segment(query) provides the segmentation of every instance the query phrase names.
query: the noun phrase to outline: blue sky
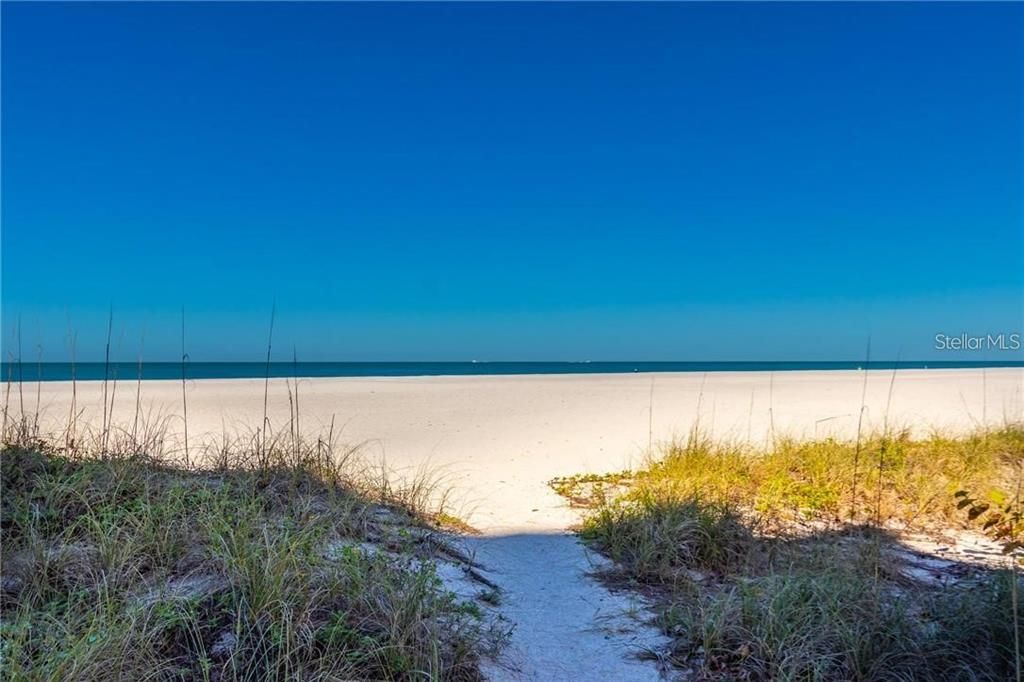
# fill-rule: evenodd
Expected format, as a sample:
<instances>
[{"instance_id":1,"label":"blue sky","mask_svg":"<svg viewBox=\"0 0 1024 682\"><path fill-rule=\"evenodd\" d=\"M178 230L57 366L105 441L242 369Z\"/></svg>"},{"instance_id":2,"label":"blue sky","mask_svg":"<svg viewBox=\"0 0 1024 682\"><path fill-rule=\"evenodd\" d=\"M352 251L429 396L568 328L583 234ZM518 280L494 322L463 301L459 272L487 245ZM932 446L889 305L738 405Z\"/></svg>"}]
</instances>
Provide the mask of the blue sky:
<instances>
[{"instance_id":1,"label":"blue sky","mask_svg":"<svg viewBox=\"0 0 1024 682\"><path fill-rule=\"evenodd\" d=\"M858 359L870 334L878 357L934 358L934 333L1020 331L1024 276L1024 4L479 4L7 3L2 4L2 317L5 354L18 318L26 347L42 346L45 359L65 361L67 329L77 332L79 360L101 357L108 306L114 307L115 353L134 359L141 337L152 361L177 357L180 307L185 306L192 360L252 360L261 357L271 305L276 301L278 345L306 360L593 359Z\"/></svg>"}]
</instances>

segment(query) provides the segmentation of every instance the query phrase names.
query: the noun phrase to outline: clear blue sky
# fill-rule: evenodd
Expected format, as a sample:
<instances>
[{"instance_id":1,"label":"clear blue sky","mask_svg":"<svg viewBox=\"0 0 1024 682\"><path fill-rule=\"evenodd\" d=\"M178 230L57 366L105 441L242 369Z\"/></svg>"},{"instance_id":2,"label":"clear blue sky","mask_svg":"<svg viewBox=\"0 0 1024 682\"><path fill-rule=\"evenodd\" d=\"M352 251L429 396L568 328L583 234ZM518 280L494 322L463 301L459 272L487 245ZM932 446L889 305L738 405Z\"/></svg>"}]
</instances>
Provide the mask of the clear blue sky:
<instances>
[{"instance_id":1,"label":"clear blue sky","mask_svg":"<svg viewBox=\"0 0 1024 682\"><path fill-rule=\"evenodd\" d=\"M277 346L306 360L593 359L857 359L871 334L878 357L934 358L934 333L1020 331L1024 270L1024 4L436 4L2 3L2 313L4 349L20 316L26 349L42 345L45 360L65 360L68 326L77 331L79 360L101 357L108 306L113 306L116 354L134 359L142 335L149 360L177 357L179 309L185 305L192 360L259 360L271 307L277 301Z\"/></svg>"}]
</instances>

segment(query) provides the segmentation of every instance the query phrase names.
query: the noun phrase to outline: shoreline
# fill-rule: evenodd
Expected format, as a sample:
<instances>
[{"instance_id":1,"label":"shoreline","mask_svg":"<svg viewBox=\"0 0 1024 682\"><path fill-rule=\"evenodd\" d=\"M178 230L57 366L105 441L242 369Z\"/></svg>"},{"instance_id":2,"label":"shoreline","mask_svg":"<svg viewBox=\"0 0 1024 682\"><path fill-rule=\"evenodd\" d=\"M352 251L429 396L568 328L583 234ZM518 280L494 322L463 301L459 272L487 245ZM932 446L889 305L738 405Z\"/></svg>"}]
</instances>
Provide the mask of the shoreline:
<instances>
[{"instance_id":1,"label":"shoreline","mask_svg":"<svg viewBox=\"0 0 1024 682\"><path fill-rule=\"evenodd\" d=\"M770 378L771 374L790 376L825 374L831 376L855 375L862 378L865 372L870 376L883 375L889 377L895 373L897 377L913 372L926 372L931 375L946 373L962 373L1019 372L1024 388L1024 364L1008 366L963 367L891 367L815 369L754 370L722 370L603 372L512 373L500 374L437 374L325 376L317 375L282 375L239 377L185 377L186 383L256 383L313 382L319 383L372 381L377 382L438 381L541 380L559 378L569 379L582 377L619 379L623 378L672 379L711 376L741 378L757 375ZM139 378L135 376L112 376L105 380L101 378L75 378L74 383L81 386L109 384L134 385L141 381L142 385L181 385L182 378ZM21 381L15 380L0 382L5 385L10 382L12 395L20 384L26 387L40 385L46 386L71 385L72 379L25 379Z\"/></svg>"},{"instance_id":2,"label":"shoreline","mask_svg":"<svg viewBox=\"0 0 1024 682\"><path fill-rule=\"evenodd\" d=\"M550 376L716 374L744 373L761 374L804 372L986 370L1024 370L1024 361L1001 360L983 361L859 361L697 362L647 361L485 362L304 362L299 363L271 362L268 378L266 362L191 362L185 366L185 380L348 379L394 378ZM58 362L34 363L0 362L0 376L3 382L17 384L71 382L72 363ZM139 365L138 361L78 363L74 364L76 381L139 381ZM181 362L152 362L142 364L142 381L181 381ZM311 372L311 368L344 368L365 367L369 372ZM371 372L390 368L397 371ZM421 371L433 367L438 371ZM455 368L466 371L446 371Z\"/></svg>"}]
</instances>

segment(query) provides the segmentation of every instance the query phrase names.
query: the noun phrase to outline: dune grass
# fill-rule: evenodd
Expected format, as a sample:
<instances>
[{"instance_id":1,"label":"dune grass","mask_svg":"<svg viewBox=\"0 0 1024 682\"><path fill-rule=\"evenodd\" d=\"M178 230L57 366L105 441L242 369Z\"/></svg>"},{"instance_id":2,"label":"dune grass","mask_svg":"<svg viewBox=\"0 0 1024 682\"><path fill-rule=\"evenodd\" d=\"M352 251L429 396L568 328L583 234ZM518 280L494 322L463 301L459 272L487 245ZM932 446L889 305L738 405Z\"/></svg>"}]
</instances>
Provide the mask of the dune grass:
<instances>
[{"instance_id":1,"label":"dune grass","mask_svg":"<svg viewBox=\"0 0 1024 682\"><path fill-rule=\"evenodd\" d=\"M583 538L616 562L606 578L648 590L657 605L659 625L673 638L671 661L700 679L865 679L1015 679L1021 670L1014 644L1022 645L1014 629L1024 614L1016 595L1020 585L1017 571L981 570L970 579L940 589L909 583L888 550L898 545L898 533L905 530L930 531L970 526L955 493L968 488L977 499L1013 504L1024 459L1024 427L1010 426L964 436L915 439L906 434L864 438L860 443L831 440L804 442L781 439L767 449L718 443L697 434L669 446L643 470L598 476L589 475L553 481L554 489L585 509L581 532Z\"/></svg>"},{"instance_id":2,"label":"dune grass","mask_svg":"<svg viewBox=\"0 0 1024 682\"><path fill-rule=\"evenodd\" d=\"M761 523L791 526L794 522L835 523L871 523L880 526L925 530L963 524L955 492L967 489L979 499L1001 507L1014 496L1024 447L1024 427L1010 426L959 437L936 435L918 440L905 433L869 437L859 443L834 439L807 441L780 439L769 449L712 440L701 434L692 434L684 441L670 443L641 470L572 476L551 481L554 490L579 506L619 513L668 500L700 499L706 505L729 508Z\"/></svg>"},{"instance_id":3,"label":"dune grass","mask_svg":"<svg viewBox=\"0 0 1024 682\"><path fill-rule=\"evenodd\" d=\"M208 454L208 468L174 466L146 451L159 440L104 438L108 449L68 448L39 440L28 429L8 431L0 456L2 471L2 570L0 652L4 679L105 680L109 679L290 680L378 679L383 680L478 680L480 654L498 643L475 602L459 601L440 581L433 560L445 541L431 530L438 510L426 507L430 483L396 487L367 475L322 439L308 442L292 434L228 442Z\"/></svg>"},{"instance_id":4,"label":"dune grass","mask_svg":"<svg viewBox=\"0 0 1024 682\"><path fill-rule=\"evenodd\" d=\"M709 588L671 591L660 619L661 626L674 637L671 660L706 679L807 680L1007 680L1016 677L1010 588L1013 577L1006 571L956 589L903 591L898 597L884 581L876 580L845 552L834 549L812 560L737 578Z\"/></svg>"}]
</instances>

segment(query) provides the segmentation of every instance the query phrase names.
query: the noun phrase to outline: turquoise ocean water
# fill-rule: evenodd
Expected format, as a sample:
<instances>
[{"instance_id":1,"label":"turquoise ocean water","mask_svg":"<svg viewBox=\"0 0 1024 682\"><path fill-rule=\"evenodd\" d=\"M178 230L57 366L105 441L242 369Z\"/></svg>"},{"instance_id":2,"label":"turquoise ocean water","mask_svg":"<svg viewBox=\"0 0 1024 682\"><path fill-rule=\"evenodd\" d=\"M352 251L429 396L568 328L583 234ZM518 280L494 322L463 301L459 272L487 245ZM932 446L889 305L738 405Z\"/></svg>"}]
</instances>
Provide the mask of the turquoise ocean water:
<instances>
[{"instance_id":1,"label":"turquoise ocean water","mask_svg":"<svg viewBox=\"0 0 1024 682\"><path fill-rule=\"evenodd\" d=\"M264 378L268 373L272 377L333 377L483 375L571 374L655 372L791 371L810 370L890 369L1024 367L1023 361L903 361L899 362L873 361L758 362L754 361L711 362L675 361L643 362L614 361L608 362L273 362L269 364L257 362L187 362L183 370L187 379ZM4 362L0 366L3 380L34 382L38 381L91 380L110 378L135 380L139 377L140 368L137 362L103 362L65 363ZM181 379L183 368L180 362L153 362L141 364L141 375L144 380Z\"/></svg>"}]
</instances>

